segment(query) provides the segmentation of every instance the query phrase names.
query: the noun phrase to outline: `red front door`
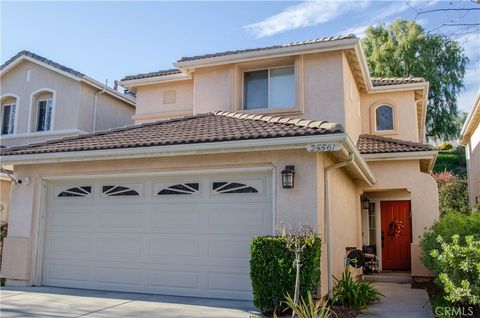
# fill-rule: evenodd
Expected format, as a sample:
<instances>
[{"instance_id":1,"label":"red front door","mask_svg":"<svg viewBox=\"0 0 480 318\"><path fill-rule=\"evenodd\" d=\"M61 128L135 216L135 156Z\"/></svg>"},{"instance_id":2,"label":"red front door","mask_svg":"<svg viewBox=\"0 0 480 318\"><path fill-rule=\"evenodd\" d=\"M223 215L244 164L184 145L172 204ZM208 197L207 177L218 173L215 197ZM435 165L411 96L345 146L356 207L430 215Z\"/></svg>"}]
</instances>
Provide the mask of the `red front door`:
<instances>
[{"instance_id":1,"label":"red front door","mask_svg":"<svg viewBox=\"0 0 480 318\"><path fill-rule=\"evenodd\" d=\"M381 222L382 254L382 269L407 270L411 269L411 260L410 245L412 237L411 227L410 201L381 201Z\"/></svg>"}]
</instances>

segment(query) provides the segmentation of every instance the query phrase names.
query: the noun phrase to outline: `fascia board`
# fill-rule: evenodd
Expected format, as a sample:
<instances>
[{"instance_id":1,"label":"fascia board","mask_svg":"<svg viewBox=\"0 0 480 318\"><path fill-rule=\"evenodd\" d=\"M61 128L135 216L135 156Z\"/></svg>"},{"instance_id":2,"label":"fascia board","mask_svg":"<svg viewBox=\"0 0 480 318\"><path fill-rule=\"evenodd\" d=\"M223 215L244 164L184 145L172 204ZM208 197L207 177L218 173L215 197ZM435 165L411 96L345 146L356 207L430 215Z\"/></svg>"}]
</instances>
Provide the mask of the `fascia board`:
<instances>
[{"instance_id":1,"label":"fascia board","mask_svg":"<svg viewBox=\"0 0 480 318\"><path fill-rule=\"evenodd\" d=\"M191 69L233 63L237 63L249 61L253 59L261 59L281 57L302 54L308 54L353 48L358 41L358 38L354 38L350 39L347 39L330 42L317 43L295 46L289 46L278 48L255 51L220 56L187 61L173 63L178 69Z\"/></svg>"}]
</instances>

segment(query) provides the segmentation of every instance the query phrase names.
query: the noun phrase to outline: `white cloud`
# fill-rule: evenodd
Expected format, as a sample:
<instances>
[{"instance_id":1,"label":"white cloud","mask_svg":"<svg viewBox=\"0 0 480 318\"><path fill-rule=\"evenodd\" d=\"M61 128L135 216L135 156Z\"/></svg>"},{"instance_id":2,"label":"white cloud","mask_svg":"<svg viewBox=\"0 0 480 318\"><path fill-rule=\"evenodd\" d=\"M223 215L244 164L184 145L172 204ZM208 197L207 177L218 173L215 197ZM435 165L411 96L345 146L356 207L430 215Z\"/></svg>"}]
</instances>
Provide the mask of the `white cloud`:
<instances>
[{"instance_id":1,"label":"white cloud","mask_svg":"<svg viewBox=\"0 0 480 318\"><path fill-rule=\"evenodd\" d=\"M368 20L367 24L358 25L345 29L338 33L343 34L348 34L352 33L361 38L365 37L365 32L368 27L372 25L375 26L384 23L389 22L384 20L388 18L399 14L408 9L412 9L405 3L396 1L392 3L383 7L376 12L372 12L369 16L373 17Z\"/></svg>"},{"instance_id":2,"label":"white cloud","mask_svg":"<svg viewBox=\"0 0 480 318\"><path fill-rule=\"evenodd\" d=\"M465 53L471 60L472 63L474 59L480 58L480 33L474 32L463 35L456 40L463 46Z\"/></svg>"},{"instance_id":3,"label":"white cloud","mask_svg":"<svg viewBox=\"0 0 480 318\"><path fill-rule=\"evenodd\" d=\"M473 61L468 65L470 65L466 70L464 80L465 90L459 94L458 103L460 109L464 111L470 111L473 105L474 100L480 88L480 59L474 62Z\"/></svg>"},{"instance_id":4,"label":"white cloud","mask_svg":"<svg viewBox=\"0 0 480 318\"><path fill-rule=\"evenodd\" d=\"M328 22L346 12L354 9L359 10L363 9L370 5L370 1L321 1L307 1L296 5L288 7L283 11L279 13L267 18L262 21L244 26L252 35L258 38L269 36L286 31L304 27L312 26Z\"/></svg>"}]
</instances>

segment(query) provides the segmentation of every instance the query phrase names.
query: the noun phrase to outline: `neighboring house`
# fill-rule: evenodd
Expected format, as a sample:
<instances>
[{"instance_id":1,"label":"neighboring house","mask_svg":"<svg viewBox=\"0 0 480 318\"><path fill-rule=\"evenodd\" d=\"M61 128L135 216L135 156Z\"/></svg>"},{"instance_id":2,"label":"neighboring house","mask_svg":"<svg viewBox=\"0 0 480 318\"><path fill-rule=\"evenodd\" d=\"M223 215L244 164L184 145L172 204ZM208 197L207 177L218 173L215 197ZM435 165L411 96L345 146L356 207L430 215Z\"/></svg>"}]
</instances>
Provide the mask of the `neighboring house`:
<instances>
[{"instance_id":1,"label":"neighboring house","mask_svg":"<svg viewBox=\"0 0 480 318\"><path fill-rule=\"evenodd\" d=\"M180 59L175 65L178 69L125 77L120 83L138 96L135 120L139 125L31 146L18 147L2 151L3 162L15 165L15 178L30 178L31 183L14 187L2 274L10 285L42 285L238 299L252 299L249 276L249 245L253 235L272 234L280 224L310 224L323 239L321 294L333 287L333 275L340 277L348 248L375 244L382 269L411 270L412 277L429 275L420 262L419 238L438 216L437 184L429 174L438 153L424 143L428 83L420 78L371 78L359 39L351 35L293 43L286 45L211 54Z\"/></svg>"},{"instance_id":2,"label":"neighboring house","mask_svg":"<svg viewBox=\"0 0 480 318\"><path fill-rule=\"evenodd\" d=\"M469 191L469 200L470 206L480 205L480 90L476 97L472 110L468 116L461 131L460 138L460 143L465 146L467 166Z\"/></svg>"},{"instance_id":3,"label":"neighboring house","mask_svg":"<svg viewBox=\"0 0 480 318\"><path fill-rule=\"evenodd\" d=\"M0 66L1 136L1 145L6 147L28 144L101 130L128 125L132 123L132 116L135 112L135 101L130 97L120 93L93 79L77 71L27 51L22 51Z\"/></svg>"},{"instance_id":4,"label":"neighboring house","mask_svg":"<svg viewBox=\"0 0 480 318\"><path fill-rule=\"evenodd\" d=\"M75 70L64 66L28 51L22 51L0 66L0 118L1 128L0 143L2 147L9 147L43 142L48 140L71 136L128 125L133 123L132 117L135 112L135 100L129 96L120 93ZM7 207L2 214L2 220L7 219L10 193L10 178L6 175L2 174L1 192L2 202ZM13 168L8 165L7 169Z\"/></svg>"}]
</instances>

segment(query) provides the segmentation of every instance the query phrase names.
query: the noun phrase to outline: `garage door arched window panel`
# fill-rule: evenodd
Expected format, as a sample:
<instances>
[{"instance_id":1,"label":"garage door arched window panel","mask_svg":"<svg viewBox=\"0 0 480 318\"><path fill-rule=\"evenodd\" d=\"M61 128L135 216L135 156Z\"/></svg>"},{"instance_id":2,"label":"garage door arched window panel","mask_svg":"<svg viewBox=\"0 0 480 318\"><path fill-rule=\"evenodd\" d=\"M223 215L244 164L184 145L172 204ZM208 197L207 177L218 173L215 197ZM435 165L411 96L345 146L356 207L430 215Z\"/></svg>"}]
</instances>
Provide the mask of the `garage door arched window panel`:
<instances>
[{"instance_id":1,"label":"garage door arched window panel","mask_svg":"<svg viewBox=\"0 0 480 318\"><path fill-rule=\"evenodd\" d=\"M58 195L57 193L57 197L61 198L82 197L87 197L91 195L92 193L92 186L68 186L66 187L62 187L58 189L57 188Z\"/></svg>"},{"instance_id":2,"label":"garage door arched window panel","mask_svg":"<svg viewBox=\"0 0 480 318\"><path fill-rule=\"evenodd\" d=\"M171 185L161 185L160 190L156 190L156 194L160 196L167 195L194 195L199 194L200 184L197 182L187 182L185 183L179 183Z\"/></svg>"},{"instance_id":3,"label":"garage door arched window panel","mask_svg":"<svg viewBox=\"0 0 480 318\"><path fill-rule=\"evenodd\" d=\"M394 131L395 129L394 125L395 119L394 117L395 115L393 106L387 104L383 104L381 105L376 107L375 110L375 130L378 132L383 132Z\"/></svg>"},{"instance_id":4,"label":"garage door arched window panel","mask_svg":"<svg viewBox=\"0 0 480 318\"><path fill-rule=\"evenodd\" d=\"M140 196L139 189L134 189L136 188L135 186L119 185L103 185L102 188L102 195L107 197L124 196Z\"/></svg>"},{"instance_id":5,"label":"garage door arched window panel","mask_svg":"<svg viewBox=\"0 0 480 318\"><path fill-rule=\"evenodd\" d=\"M212 181L212 190L214 194L228 194L251 193L258 193L263 192L263 186L262 188L263 183L259 180L257 180L261 182L255 182L255 180L249 181L251 180L241 180L237 181Z\"/></svg>"}]
</instances>

